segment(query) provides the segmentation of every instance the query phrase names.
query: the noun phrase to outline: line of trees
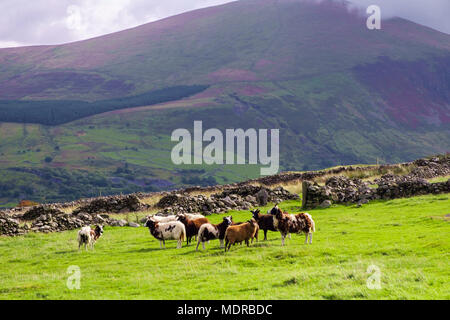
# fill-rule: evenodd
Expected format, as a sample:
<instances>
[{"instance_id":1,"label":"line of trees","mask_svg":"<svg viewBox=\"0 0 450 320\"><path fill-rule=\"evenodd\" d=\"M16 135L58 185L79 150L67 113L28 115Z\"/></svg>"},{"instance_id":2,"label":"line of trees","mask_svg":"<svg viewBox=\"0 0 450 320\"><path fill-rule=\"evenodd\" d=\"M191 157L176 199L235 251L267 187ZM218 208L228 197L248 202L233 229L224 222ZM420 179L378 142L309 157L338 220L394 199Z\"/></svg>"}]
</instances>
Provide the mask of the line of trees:
<instances>
[{"instance_id":1,"label":"line of trees","mask_svg":"<svg viewBox=\"0 0 450 320\"><path fill-rule=\"evenodd\" d=\"M140 95L90 102L75 100L64 100L54 101L48 100L34 101L12 100L0 100L0 121L7 122L30 123L36 123L46 125L58 125L73 121L82 118L105 112L121 109L147 105L151 105L165 102L178 100L195 94L205 90L209 86L201 85L193 85L191 86L176 86L158 90L151 91Z\"/></svg>"}]
</instances>

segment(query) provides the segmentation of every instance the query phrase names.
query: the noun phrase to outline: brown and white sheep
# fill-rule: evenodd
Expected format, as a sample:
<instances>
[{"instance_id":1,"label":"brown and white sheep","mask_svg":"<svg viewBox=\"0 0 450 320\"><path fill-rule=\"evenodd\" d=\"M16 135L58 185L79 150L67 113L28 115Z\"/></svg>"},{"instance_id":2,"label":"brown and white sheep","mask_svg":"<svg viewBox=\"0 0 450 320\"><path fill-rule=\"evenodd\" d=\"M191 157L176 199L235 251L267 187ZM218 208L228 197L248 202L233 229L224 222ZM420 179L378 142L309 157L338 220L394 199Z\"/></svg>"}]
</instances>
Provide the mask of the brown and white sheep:
<instances>
[{"instance_id":1,"label":"brown and white sheep","mask_svg":"<svg viewBox=\"0 0 450 320\"><path fill-rule=\"evenodd\" d=\"M258 224L254 218L246 222L239 225L233 225L227 228L225 235L225 252L230 250L231 245L245 241L246 245L249 246L249 240L252 239L252 243L254 238L258 239L258 232L259 228Z\"/></svg>"},{"instance_id":2,"label":"brown and white sheep","mask_svg":"<svg viewBox=\"0 0 450 320\"><path fill-rule=\"evenodd\" d=\"M220 243L220 248L223 248L224 244L224 239L226 230L232 223L232 216L223 217L223 221L221 223L217 224L206 223L201 226L198 233L197 239L197 245L196 250L198 250L199 244L202 243L203 250L205 247L205 242L211 240L215 239L219 239Z\"/></svg>"},{"instance_id":3,"label":"brown and white sheep","mask_svg":"<svg viewBox=\"0 0 450 320\"><path fill-rule=\"evenodd\" d=\"M306 245L308 242L308 235L310 239L309 243L312 245L312 233L315 232L315 224L313 220L311 215L307 213L300 213L295 215L284 212L277 205L269 211L274 217L274 227L280 231L282 239L282 245L284 245L285 236L289 233L305 233L306 236L305 241Z\"/></svg>"},{"instance_id":4,"label":"brown and white sheep","mask_svg":"<svg viewBox=\"0 0 450 320\"><path fill-rule=\"evenodd\" d=\"M102 235L103 233L103 226L99 225L97 225L93 231L90 226L86 226L82 228L78 232L78 249L79 251L81 247L84 243L85 251L89 245L93 250L96 242Z\"/></svg>"},{"instance_id":5,"label":"brown and white sheep","mask_svg":"<svg viewBox=\"0 0 450 320\"><path fill-rule=\"evenodd\" d=\"M186 238L186 232L184 224L178 221L161 222L157 222L149 218L145 224L145 227L148 227L151 235L160 241L160 248L165 248L165 240L177 240L177 248L182 248L182 243Z\"/></svg>"},{"instance_id":6,"label":"brown and white sheep","mask_svg":"<svg viewBox=\"0 0 450 320\"><path fill-rule=\"evenodd\" d=\"M267 240L267 231L277 231L277 230L274 226L273 220L273 216L270 214L261 214L259 209L258 209L251 211L252 214L254 219L258 222L259 228L260 229L264 231L264 240Z\"/></svg>"},{"instance_id":7,"label":"brown and white sheep","mask_svg":"<svg viewBox=\"0 0 450 320\"><path fill-rule=\"evenodd\" d=\"M209 223L209 220L206 218L189 219L186 215L178 215L177 218L178 221L184 224L186 230L187 244L189 245L193 236L197 236L199 230L202 224Z\"/></svg>"}]
</instances>

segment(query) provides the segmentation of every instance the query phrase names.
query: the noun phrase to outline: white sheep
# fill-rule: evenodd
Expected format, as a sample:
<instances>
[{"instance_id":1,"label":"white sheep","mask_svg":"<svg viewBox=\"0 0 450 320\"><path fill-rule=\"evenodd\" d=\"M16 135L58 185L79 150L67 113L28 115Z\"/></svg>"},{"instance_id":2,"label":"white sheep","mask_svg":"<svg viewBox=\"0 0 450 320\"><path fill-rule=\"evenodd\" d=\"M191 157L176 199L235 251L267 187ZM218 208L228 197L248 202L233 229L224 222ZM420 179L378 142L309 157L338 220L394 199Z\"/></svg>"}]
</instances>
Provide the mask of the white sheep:
<instances>
[{"instance_id":1,"label":"white sheep","mask_svg":"<svg viewBox=\"0 0 450 320\"><path fill-rule=\"evenodd\" d=\"M160 241L160 248L165 248L165 240L178 240L177 248L182 248L182 241L186 241L186 232L184 224L178 221L161 222L157 222L149 218L145 224L145 226L149 228L150 234Z\"/></svg>"}]
</instances>

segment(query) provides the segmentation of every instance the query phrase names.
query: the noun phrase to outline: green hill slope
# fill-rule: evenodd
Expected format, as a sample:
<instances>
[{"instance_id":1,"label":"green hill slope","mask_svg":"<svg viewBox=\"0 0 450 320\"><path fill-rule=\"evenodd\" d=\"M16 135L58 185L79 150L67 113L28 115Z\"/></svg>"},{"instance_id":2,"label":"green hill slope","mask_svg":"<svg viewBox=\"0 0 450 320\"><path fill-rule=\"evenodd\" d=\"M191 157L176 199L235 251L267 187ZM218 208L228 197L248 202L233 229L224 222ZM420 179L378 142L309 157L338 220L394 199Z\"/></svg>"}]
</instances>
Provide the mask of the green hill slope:
<instances>
[{"instance_id":1,"label":"green hill slope","mask_svg":"<svg viewBox=\"0 0 450 320\"><path fill-rule=\"evenodd\" d=\"M0 49L0 100L10 100L10 109L0 109L0 121L28 122L24 124L3 123L0 128L1 205L27 198L44 201L67 199L96 194L124 192L146 189L175 187L185 184L197 184L222 183L254 178L259 174L258 168L242 166L175 166L170 162L171 132L179 127L192 130L193 120L202 120L204 128L280 128L280 170L316 169L342 164L406 161L450 150L450 36L402 19L383 20L382 30L368 30L365 26L365 17L336 2L324 1L319 3L303 0L245 0L186 13L113 34L65 45ZM206 90L188 98L156 105L138 107L134 104L115 104L105 110L102 101L113 101L171 87L193 85L209 86ZM31 110L14 108L18 105L36 106L50 100L66 112L62 101L74 100L101 106L86 113L63 112L51 122L42 121L41 107ZM97 175L100 179L84 180L80 177ZM51 127L30 123L59 124ZM80 188L80 181L84 181L89 187Z\"/></svg>"}]
</instances>

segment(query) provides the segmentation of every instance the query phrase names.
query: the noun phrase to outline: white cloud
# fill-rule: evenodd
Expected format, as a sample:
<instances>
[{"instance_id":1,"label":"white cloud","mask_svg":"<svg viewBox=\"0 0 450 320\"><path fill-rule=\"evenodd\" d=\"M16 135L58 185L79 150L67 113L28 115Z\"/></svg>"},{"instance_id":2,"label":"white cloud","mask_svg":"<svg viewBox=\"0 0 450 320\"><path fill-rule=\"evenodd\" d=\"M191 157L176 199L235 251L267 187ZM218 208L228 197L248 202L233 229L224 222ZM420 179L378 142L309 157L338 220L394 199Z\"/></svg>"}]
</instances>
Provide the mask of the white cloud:
<instances>
[{"instance_id":1,"label":"white cloud","mask_svg":"<svg viewBox=\"0 0 450 320\"><path fill-rule=\"evenodd\" d=\"M24 46L25 44L13 41L1 41L0 39L0 48L8 48L15 47Z\"/></svg>"},{"instance_id":2,"label":"white cloud","mask_svg":"<svg viewBox=\"0 0 450 320\"><path fill-rule=\"evenodd\" d=\"M70 5L67 7L66 26L75 38L80 39L85 39L117 31L141 24L147 21L141 21L131 14L127 9L130 5L130 0L96 0L95 2L88 0L84 0L76 5Z\"/></svg>"}]
</instances>

